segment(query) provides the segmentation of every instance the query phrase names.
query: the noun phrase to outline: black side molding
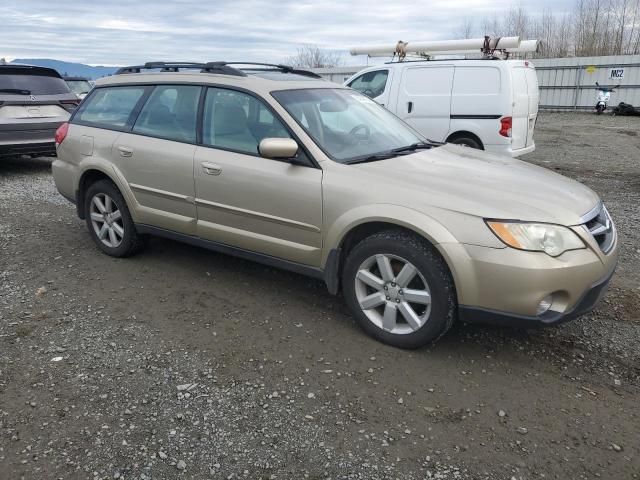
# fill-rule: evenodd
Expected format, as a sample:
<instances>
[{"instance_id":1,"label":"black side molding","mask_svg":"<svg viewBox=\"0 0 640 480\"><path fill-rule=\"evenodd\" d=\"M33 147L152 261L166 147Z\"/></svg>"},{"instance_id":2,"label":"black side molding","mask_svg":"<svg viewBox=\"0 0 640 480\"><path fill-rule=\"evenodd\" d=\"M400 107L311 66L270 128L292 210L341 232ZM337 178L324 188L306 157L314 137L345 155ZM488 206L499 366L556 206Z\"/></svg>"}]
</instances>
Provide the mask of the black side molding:
<instances>
[{"instance_id":1,"label":"black side molding","mask_svg":"<svg viewBox=\"0 0 640 480\"><path fill-rule=\"evenodd\" d=\"M143 224L136 224L135 226L138 233L154 235L178 241L210 250L242 258L307 276L319 279L324 279L325 275L322 269L282 259L268 255L254 252L236 247L192 236L179 233L165 229Z\"/></svg>"},{"instance_id":2,"label":"black side molding","mask_svg":"<svg viewBox=\"0 0 640 480\"><path fill-rule=\"evenodd\" d=\"M481 115L452 115L454 114L450 115L450 119L498 119L502 117L503 116L499 114Z\"/></svg>"}]
</instances>

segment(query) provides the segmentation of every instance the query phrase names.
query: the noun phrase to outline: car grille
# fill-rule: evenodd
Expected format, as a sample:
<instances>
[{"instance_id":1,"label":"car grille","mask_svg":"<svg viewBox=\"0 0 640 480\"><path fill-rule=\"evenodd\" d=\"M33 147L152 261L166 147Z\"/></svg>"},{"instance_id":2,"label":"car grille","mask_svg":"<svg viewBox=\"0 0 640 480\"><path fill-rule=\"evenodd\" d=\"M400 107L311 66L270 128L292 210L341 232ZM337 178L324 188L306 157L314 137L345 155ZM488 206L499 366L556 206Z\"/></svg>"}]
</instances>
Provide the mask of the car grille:
<instances>
[{"instance_id":1,"label":"car grille","mask_svg":"<svg viewBox=\"0 0 640 480\"><path fill-rule=\"evenodd\" d=\"M601 203L600 205L590 212L584 217L584 227L592 236L604 253L608 253L613 246L616 234L614 225L608 212L605 206Z\"/></svg>"}]
</instances>

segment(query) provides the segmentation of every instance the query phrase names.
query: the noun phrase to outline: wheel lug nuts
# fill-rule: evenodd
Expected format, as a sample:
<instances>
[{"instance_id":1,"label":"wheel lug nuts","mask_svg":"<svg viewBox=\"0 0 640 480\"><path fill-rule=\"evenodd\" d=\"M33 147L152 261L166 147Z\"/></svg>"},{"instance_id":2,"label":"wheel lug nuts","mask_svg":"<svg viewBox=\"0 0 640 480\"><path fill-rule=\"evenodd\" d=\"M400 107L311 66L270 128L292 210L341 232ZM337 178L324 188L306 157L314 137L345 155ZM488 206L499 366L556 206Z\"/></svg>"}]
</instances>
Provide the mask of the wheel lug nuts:
<instances>
[{"instance_id":1,"label":"wheel lug nuts","mask_svg":"<svg viewBox=\"0 0 640 480\"><path fill-rule=\"evenodd\" d=\"M388 290L388 286L386 284L384 287L384 290Z\"/></svg>"},{"instance_id":2,"label":"wheel lug nuts","mask_svg":"<svg viewBox=\"0 0 640 480\"><path fill-rule=\"evenodd\" d=\"M394 287L397 285L395 283L391 283L391 286Z\"/></svg>"},{"instance_id":3,"label":"wheel lug nuts","mask_svg":"<svg viewBox=\"0 0 640 480\"><path fill-rule=\"evenodd\" d=\"M403 291L401 289L399 292L400 295L403 295Z\"/></svg>"},{"instance_id":4,"label":"wheel lug nuts","mask_svg":"<svg viewBox=\"0 0 640 480\"><path fill-rule=\"evenodd\" d=\"M400 303L400 300L398 299L396 299L396 303Z\"/></svg>"},{"instance_id":5,"label":"wheel lug nuts","mask_svg":"<svg viewBox=\"0 0 640 480\"><path fill-rule=\"evenodd\" d=\"M387 295L386 300L390 300L390 297L388 296Z\"/></svg>"}]
</instances>

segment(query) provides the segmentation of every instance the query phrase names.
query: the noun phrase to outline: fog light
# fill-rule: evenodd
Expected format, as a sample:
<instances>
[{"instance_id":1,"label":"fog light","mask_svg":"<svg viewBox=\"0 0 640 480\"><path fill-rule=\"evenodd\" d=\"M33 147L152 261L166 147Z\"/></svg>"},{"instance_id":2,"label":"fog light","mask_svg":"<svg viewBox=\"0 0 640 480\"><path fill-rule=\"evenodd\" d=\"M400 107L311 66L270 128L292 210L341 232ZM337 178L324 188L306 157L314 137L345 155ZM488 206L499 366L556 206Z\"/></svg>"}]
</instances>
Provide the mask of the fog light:
<instances>
[{"instance_id":1,"label":"fog light","mask_svg":"<svg viewBox=\"0 0 640 480\"><path fill-rule=\"evenodd\" d=\"M550 295L546 297L538 304L536 313L539 317L540 316L544 314L551 308L553 300L553 297L554 296Z\"/></svg>"}]
</instances>

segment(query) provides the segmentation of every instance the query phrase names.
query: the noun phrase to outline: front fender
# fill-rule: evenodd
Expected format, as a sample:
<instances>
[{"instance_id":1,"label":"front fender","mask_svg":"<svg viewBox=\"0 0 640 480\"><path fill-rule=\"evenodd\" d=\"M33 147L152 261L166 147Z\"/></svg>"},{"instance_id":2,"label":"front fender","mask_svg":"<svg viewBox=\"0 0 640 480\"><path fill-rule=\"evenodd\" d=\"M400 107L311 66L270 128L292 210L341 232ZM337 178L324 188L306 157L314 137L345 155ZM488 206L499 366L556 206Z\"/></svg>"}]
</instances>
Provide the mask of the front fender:
<instances>
[{"instance_id":1,"label":"front fender","mask_svg":"<svg viewBox=\"0 0 640 480\"><path fill-rule=\"evenodd\" d=\"M353 208L343 213L328 226L324 239L324 244L328 247L324 249L322 262L324 265L331 249L339 247L348 233L354 228L367 223L382 222L400 226L413 231L435 245L442 243L457 243L456 238L438 221L414 209L391 204L372 204Z\"/></svg>"}]
</instances>

